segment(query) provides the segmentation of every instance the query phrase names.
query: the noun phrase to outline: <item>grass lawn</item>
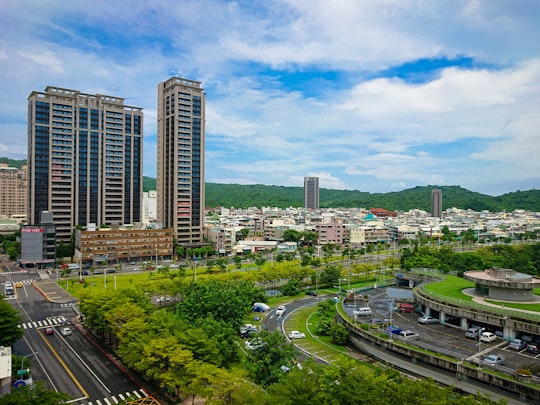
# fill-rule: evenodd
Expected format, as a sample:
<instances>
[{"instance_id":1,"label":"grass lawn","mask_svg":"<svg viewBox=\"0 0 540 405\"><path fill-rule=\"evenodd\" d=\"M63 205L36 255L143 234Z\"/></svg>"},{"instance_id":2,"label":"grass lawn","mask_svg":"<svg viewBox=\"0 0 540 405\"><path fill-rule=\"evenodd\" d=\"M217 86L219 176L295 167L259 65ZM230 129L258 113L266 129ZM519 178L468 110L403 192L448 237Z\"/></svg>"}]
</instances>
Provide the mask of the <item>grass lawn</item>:
<instances>
[{"instance_id":1,"label":"grass lawn","mask_svg":"<svg viewBox=\"0 0 540 405\"><path fill-rule=\"evenodd\" d=\"M445 275L445 280L431 283L427 284L423 287L425 291L431 293L466 301L472 301L471 297L463 293L462 290L468 288L474 288L474 283L459 277L451 275Z\"/></svg>"}]
</instances>

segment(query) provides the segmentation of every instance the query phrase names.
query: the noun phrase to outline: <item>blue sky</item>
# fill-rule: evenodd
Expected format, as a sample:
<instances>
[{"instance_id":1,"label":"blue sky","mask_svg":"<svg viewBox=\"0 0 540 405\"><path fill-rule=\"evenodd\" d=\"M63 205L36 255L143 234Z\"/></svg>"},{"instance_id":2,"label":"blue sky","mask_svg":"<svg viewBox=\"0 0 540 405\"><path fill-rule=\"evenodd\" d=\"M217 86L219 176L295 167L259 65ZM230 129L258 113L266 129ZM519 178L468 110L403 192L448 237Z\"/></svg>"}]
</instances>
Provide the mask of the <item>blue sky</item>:
<instances>
[{"instance_id":1,"label":"blue sky","mask_svg":"<svg viewBox=\"0 0 540 405\"><path fill-rule=\"evenodd\" d=\"M330 0L219 1L215 0L106 0L82 1L2 0L0 8L0 156L23 160L27 152L27 98L32 90L42 91L49 85L126 98L126 104L144 108L144 175L156 177L156 112L157 84L174 75L201 82L207 94L206 182L303 186L303 176L319 176L322 188L387 192L425 185L459 185L473 191L494 195L540 187L540 1L469 0L437 1L380 0L368 1Z\"/></svg>"}]
</instances>

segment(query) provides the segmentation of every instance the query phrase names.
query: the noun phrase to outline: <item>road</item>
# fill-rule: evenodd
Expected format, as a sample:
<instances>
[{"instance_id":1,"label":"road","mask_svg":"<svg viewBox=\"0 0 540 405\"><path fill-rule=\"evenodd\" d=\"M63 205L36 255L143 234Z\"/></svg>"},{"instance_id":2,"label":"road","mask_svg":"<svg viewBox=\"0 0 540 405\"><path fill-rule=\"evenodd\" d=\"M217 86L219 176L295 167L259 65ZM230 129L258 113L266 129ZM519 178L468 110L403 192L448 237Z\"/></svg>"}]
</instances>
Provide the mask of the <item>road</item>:
<instances>
[{"instance_id":1,"label":"road","mask_svg":"<svg viewBox=\"0 0 540 405\"><path fill-rule=\"evenodd\" d=\"M10 280L15 284L18 280L23 283L22 287L15 288L15 295L5 298L17 310L23 319L20 327L24 329L24 337L14 344L13 349L15 354L27 356L32 363L31 372L34 380L44 380L49 388L69 395L74 399L69 403L78 404L114 404L129 397L136 398L147 396L146 391L134 380L110 357L88 338L82 326L76 322L71 325L62 325L65 320L76 320L79 314L76 304L58 304L47 301L41 293L31 283L37 276L18 269L4 259L1 264L0 281L2 288L6 280ZM62 336L60 330L66 327L73 332L68 336ZM53 335L45 335L46 327L52 327L54 331ZM12 365L18 369L21 365Z\"/></svg>"}]
</instances>

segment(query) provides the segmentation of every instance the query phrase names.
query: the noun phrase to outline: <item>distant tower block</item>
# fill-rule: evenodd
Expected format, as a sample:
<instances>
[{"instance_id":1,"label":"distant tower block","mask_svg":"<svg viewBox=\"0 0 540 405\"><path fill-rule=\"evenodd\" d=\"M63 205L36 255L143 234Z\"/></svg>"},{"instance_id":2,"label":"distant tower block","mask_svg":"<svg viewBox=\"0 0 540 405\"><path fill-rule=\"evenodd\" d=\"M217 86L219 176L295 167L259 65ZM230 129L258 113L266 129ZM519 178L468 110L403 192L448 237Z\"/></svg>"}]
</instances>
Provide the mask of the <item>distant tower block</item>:
<instances>
[{"instance_id":1,"label":"distant tower block","mask_svg":"<svg viewBox=\"0 0 540 405\"><path fill-rule=\"evenodd\" d=\"M304 177L304 208L309 209L319 209L319 177Z\"/></svg>"},{"instance_id":2,"label":"distant tower block","mask_svg":"<svg viewBox=\"0 0 540 405\"><path fill-rule=\"evenodd\" d=\"M431 199L431 216L433 217L442 218L442 190L440 189L434 189L432 190Z\"/></svg>"}]
</instances>

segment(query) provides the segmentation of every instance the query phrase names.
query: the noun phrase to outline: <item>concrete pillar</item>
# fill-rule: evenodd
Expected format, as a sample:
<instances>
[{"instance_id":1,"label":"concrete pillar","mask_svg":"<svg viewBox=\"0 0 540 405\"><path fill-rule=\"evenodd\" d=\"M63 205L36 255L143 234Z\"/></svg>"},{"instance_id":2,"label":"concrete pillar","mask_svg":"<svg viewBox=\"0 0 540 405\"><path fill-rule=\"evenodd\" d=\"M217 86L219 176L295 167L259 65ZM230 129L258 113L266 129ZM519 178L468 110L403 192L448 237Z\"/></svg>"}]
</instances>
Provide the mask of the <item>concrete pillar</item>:
<instances>
[{"instance_id":1,"label":"concrete pillar","mask_svg":"<svg viewBox=\"0 0 540 405\"><path fill-rule=\"evenodd\" d=\"M441 324L447 323L446 322L446 314L442 311L440 311L439 316L439 320Z\"/></svg>"},{"instance_id":2,"label":"concrete pillar","mask_svg":"<svg viewBox=\"0 0 540 405\"><path fill-rule=\"evenodd\" d=\"M467 318L461 318L461 325L460 325L462 330L467 330L468 328L468 322Z\"/></svg>"}]
</instances>

